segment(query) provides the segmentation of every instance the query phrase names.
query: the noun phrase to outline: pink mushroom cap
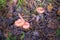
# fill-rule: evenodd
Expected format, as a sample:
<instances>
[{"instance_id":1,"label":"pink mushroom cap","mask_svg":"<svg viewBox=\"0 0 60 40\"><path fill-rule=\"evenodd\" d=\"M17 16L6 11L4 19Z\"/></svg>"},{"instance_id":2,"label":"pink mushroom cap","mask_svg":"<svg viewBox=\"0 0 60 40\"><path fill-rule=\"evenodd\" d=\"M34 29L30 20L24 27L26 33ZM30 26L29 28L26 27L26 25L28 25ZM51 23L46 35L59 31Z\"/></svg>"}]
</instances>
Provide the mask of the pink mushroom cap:
<instances>
[{"instance_id":1,"label":"pink mushroom cap","mask_svg":"<svg viewBox=\"0 0 60 40\"><path fill-rule=\"evenodd\" d=\"M27 22L25 22L23 26L24 29L29 29L30 28L30 24Z\"/></svg>"},{"instance_id":2,"label":"pink mushroom cap","mask_svg":"<svg viewBox=\"0 0 60 40\"><path fill-rule=\"evenodd\" d=\"M45 11L43 7L39 7L35 9L37 10L36 11L39 13L44 13Z\"/></svg>"},{"instance_id":3,"label":"pink mushroom cap","mask_svg":"<svg viewBox=\"0 0 60 40\"><path fill-rule=\"evenodd\" d=\"M25 21L21 19L17 19L19 20L15 21L14 25L19 26L20 27L21 25L22 27Z\"/></svg>"}]
</instances>

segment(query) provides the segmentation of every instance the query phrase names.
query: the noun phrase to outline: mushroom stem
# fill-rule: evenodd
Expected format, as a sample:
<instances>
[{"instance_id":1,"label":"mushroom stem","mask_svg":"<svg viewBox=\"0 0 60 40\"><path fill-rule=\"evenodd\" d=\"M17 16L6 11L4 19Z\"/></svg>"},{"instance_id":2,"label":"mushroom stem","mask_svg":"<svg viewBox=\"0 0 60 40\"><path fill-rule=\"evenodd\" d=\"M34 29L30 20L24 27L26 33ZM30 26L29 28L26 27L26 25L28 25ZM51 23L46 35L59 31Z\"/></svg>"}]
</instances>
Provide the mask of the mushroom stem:
<instances>
[{"instance_id":1,"label":"mushroom stem","mask_svg":"<svg viewBox=\"0 0 60 40\"><path fill-rule=\"evenodd\" d=\"M20 16L20 12L18 15L21 19L25 21L21 15Z\"/></svg>"},{"instance_id":2,"label":"mushroom stem","mask_svg":"<svg viewBox=\"0 0 60 40\"><path fill-rule=\"evenodd\" d=\"M39 17L40 15L42 22L44 19L44 18L43 14L39 14Z\"/></svg>"}]
</instances>

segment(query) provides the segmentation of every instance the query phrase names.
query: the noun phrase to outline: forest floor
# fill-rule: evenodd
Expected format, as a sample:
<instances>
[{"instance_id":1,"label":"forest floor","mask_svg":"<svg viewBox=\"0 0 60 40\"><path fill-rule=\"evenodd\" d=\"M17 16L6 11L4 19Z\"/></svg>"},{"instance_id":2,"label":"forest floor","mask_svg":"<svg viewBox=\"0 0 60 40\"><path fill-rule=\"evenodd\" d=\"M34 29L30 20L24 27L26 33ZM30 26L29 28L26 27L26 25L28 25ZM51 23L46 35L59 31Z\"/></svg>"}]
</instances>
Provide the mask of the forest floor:
<instances>
[{"instance_id":1,"label":"forest floor","mask_svg":"<svg viewBox=\"0 0 60 40\"><path fill-rule=\"evenodd\" d=\"M39 0L41 1L37 0L22 0L24 1L20 0L18 3L18 4L13 5L15 4L10 4L7 0L7 4L6 7L0 7L3 9L0 9L0 40L60 40L60 5L54 2L53 2L46 0L48 1L44 0L46 1L42 0L44 1ZM18 21L18 19L22 19L26 22L30 24L27 25L27 24L24 26L25 25L21 26L20 25L18 22L16 24L16 21ZM36 8L38 8L39 7L43 9L41 10ZM23 22L22 20L21 22ZM19 24L19 26L17 25Z\"/></svg>"}]
</instances>

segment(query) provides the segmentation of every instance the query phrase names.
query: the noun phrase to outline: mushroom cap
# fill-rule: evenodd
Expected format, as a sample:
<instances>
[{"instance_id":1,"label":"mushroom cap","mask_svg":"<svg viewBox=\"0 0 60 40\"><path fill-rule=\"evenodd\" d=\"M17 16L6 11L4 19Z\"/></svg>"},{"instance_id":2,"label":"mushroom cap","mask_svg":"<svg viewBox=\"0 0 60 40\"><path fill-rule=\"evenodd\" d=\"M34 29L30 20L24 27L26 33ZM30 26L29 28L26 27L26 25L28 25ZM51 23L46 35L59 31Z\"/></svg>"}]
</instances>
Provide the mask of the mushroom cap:
<instances>
[{"instance_id":1,"label":"mushroom cap","mask_svg":"<svg viewBox=\"0 0 60 40\"><path fill-rule=\"evenodd\" d=\"M43 7L39 7L35 9L37 10L36 11L39 13L44 13L45 11Z\"/></svg>"},{"instance_id":2,"label":"mushroom cap","mask_svg":"<svg viewBox=\"0 0 60 40\"><path fill-rule=\"evenodd\" d=\"M28 22L25 22L23 26L24 29L29 29L30 25Z\"/></svg>"},{"instance_id":3,"label":"mushroom cap","mask_svg":"<svg viewBox=\"0 0 60 40\"><path fill-rule=\"evenodd\" d=\"M25 21L21 19L17 19L19 20L15 21L14 25L19 26L20 27L21 25L22 27Z\"/></svg>"}]
</instances>

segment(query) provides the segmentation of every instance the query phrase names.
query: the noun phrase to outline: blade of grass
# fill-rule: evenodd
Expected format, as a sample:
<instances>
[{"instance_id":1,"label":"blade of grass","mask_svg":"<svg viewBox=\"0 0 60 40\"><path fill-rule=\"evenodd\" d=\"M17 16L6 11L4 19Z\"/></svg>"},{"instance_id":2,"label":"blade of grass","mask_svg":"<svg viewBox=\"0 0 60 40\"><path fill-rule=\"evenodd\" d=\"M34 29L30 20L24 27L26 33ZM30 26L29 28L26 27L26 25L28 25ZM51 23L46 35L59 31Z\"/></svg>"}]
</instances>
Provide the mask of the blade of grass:
<instances>
[{"instance_id":1,"label":"blade of grass","mask_svg":"<svg viewBox=\"0 0 60 40\"><path fill-rule=\"evenodd\" d=\"M23 32L22 31L22 36L20 38L21 40L25 37L25 33Z\"/></svg>"}]
</instances>

